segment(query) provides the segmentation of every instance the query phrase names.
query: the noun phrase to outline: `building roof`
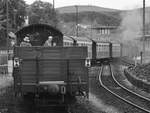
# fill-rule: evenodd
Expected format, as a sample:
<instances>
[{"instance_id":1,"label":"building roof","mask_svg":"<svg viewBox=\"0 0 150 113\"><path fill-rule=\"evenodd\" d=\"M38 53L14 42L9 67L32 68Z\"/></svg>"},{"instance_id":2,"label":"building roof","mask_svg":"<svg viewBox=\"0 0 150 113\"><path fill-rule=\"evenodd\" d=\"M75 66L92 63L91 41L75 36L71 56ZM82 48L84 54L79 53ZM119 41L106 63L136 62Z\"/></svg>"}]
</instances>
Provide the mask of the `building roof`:
<instances>
[{"instance_id":1,"label":"building roof","mask_svg":"<svg viewBox=\"0 0 150 113\"><path fill-rule=\"evenodd\" d=\"M143 39L143 35L138 35L137 38L137 40L142 40ZM146 34L145 37L145 39L150 39L150 34Z\"/></svg>"},{"instance_id":2,"label":"building roof","mask_svg":"<svg viewBox=\"0 0 150 113\"><path fill-rule=\"evenodd\" d=\"M63 36L63 40L67 40L72 41L74 40L68 36Z\"/></svg>"},{"instance_id":3,"label":"building roof","mask_svg":"<svg viewBox=\"0 0 150 113\"><path fill-rule=\"evenodd\" d=\"M92 27L92 29L117 29L119 27L117 26L95 26L97 27Z\"/></svg>"},{"instance_id":4,"label":"building roof","mask_svg":"<svg viewBox=\"0 0 150 113\"><path fill-rule=\"evenodd\" d=\"M78 41L82 41L91 42L91 40L86 37L81 37L71 36L74 40Z\"/></svg>"}]
</instances>

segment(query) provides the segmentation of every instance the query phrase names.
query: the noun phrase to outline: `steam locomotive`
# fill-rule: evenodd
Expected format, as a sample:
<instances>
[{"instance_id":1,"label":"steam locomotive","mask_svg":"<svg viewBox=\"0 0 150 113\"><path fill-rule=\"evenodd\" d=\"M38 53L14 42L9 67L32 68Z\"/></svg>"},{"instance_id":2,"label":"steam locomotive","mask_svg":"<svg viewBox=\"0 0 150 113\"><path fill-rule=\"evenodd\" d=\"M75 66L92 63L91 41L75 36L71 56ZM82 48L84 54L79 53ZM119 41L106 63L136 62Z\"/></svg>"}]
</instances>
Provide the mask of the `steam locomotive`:
<instances>
[{"instance_id":1,"label":"steam locomotive","mask_svg":"<svg viewBox=\"0 0 150 113\"><path fill-rule=\"evenodd\" d=\"M23 28L19 30L15 33L17 37L17 43L15 47L14 48L13 69L14 85L15 93L17 97L19 96L30 97L31 99L36 98L36 100L40 100L42 99L48 101L53 104L54 103L66 103L68 102L70 97L81 96L89 97L88 96L89 91L88 72L88 66L86 65L87 59L86 61L87 55L87 47L70 46L66 47L63 46L63 35L60 31L53 27L49 25L43 24L33 24L35 25L30 25ZM32 47L21 47L19 46L23 39L23 38L28 35L30 36L30 42L32 45ZM43 45L48 38L48 36L52 36L53 38L51 42L56 44L55 46L49 47L44 47ZM70 44L69 40L66 41L69 42L69 45Z\"/></svg>"},{"instance_id":2,"label":"steam locomotive","mask_svg":"<svg viewBox=\"0 0 150 113\"><path fill-rule=\"evenodd\" d=\"M49 25L43 24L34 24L22 28L15 33L17 37L17 44L14 48L14 57L13 70L14 84L15 92L16 96L27 96L33 98L43 99L44 98L52 102L58 102L65 103L69 101L68 97L83 96L88 97L89 89L88 73L88 69L91 65L91 61L95 63L104 61L109 59L116 58L123 56L135 56L136 51L133 52L132 47L122 45L124 44L109 42L103 42L98 40L86 38L86 37L65 36L57 29ZM28 35L30 36L30 41L33 47L21 47L19 46L23 39L23 38ZM55 43L56 45L52 47L43 47L43 45L48 38L49 35L53 37L52 43Z\"/></svg>"}]
</instances>

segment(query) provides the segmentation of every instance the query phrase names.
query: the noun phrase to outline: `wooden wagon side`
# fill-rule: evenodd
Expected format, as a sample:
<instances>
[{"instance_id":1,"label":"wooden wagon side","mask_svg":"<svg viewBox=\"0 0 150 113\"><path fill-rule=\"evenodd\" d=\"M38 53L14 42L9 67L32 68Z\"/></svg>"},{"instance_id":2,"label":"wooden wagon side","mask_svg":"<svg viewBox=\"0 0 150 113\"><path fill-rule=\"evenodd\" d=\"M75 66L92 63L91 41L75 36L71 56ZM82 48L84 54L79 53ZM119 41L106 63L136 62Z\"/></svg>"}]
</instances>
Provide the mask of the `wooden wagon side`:
<instances>
[{"instance_id":1,"label":"wooden wagon side","mask_svg":"<svg viewBox=\"0 0 150 113\"><path fill-rule=\"evenodd\" d=\"M29 93L34 93L32 94L38 93L42 93L45 89L48 91L47 89L49 85L57 85L59 89L57 93L62 93L69 94L73 96L82 95L86 93L88 95L89 90L88 79L88 69L85 65L85 60L87 56L87 47L15 47L14 50L14 69L13 74L14 80L15 92L23 95ZM64 89L61 88L66 88Z\"/></svg>"}]
</instances>

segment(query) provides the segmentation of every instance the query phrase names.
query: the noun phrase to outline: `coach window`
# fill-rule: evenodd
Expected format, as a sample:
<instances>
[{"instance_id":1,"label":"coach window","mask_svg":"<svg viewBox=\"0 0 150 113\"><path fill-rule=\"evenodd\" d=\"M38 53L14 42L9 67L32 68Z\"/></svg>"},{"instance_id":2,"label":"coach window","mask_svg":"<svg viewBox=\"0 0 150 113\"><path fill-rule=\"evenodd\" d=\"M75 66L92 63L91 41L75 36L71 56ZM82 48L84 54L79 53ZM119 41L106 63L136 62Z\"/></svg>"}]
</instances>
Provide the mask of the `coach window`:
<instances>
[{"instance_id":1,"label":"coach window","mask_svg":"<svg viewBox=\"0 0 150 113\"><path fill-rule=\"evenodd\" d=\"M105 49L103 50L107 51L107 45L104 45L104 46Z\"/></svg>"},{"instance_id":2,"label":"coach window","mask_svg":"<svg viewBox=\"0 0 150 113\"><path fill-rule=\"evenodd\" d=\"M103 51L105 51L105 45L101 45L103 46Z\"/></svg>"},{"instance_id":3,"label":"coach window","mask_svg":"<svg viewBox=\"0 0 150 113\"><path fill-rule=\"evenodd\" d=\"M99 46L97 43L96 47L96 51L98 51L98 47L99 49L98 45Z\"/></svg>"},{"instance_id":4,"label":"coach window","mask_svg":"<svg viewBox=\"0 0 150 113\"><path fill-rule=\"evenodd\" d=\"M104 52L105 47L104 49L104 45L102 45L102 48Z\"/></svg>"},{"instance_id":5,"label":"coach window","mask_svg":"<svg viewBox=\"0 0 150 113\"><path fill-rule=\"evenodd\" d=\"M98 50L101 51L101 45L98 45Z\"/></svg>"},{"instance_id":6,"label":"coach window","mask_svg":"<svg viewBox=\"0 0 150 113\"><path fill-rule=\"evenodd\" d=\"M102 29L102 34L104 34L104 29Z\"/></svg>"},{"instance_id":7,"label":"coach window","mask_svg":"<svg viewBox=\"0 0 150 113\"><path fill-rule=\"evenodd\" d=\"M110 30L108 28L108 34L110 34Z\"/></svg>"},{"instance_id":8,"label":"coach window","mask_svg":"<svg viewBox=\"0 0 150 113\"><path fill-rule=\"evenodd\" d=\"M100 44L99 46L99 51L103 50L102 49L102 46Z\"/></svg>"},{"instance_id":9,"label":"coach window","mask_svg":"<svg viewBox=\"0 0 150 113\"><path fill-rule=\"evenodd\" d=\"M98 45L99 50L101 50L101 45Z\"/></svg>"},{"instance_id":10,"label":"coach window","mask_svg":"<svg viewBox=\"0 0 150 113\"><path fill-rule=\"evenodd\" d=\"M104 34L106 34L106 29L104 29Z\"/></svg>"},{"instance_id":11,"label":"coach window","mask_svg":"<svg viewBox=\"0 0 150 113\"><path fill-rule=\"evenodd\" d=\"M101 45L99 46L101 51L103 51L103 46Z\"/></svg>"},{"instance_id":12,"label":"coach window","mask_svg":"<svg viewBox=\"0 0 150 113\"><path fill-rule=\"evenodd\" d=\"M100 29L100 34L102 34L102 29Z\"/></svg>"}]
</instances>

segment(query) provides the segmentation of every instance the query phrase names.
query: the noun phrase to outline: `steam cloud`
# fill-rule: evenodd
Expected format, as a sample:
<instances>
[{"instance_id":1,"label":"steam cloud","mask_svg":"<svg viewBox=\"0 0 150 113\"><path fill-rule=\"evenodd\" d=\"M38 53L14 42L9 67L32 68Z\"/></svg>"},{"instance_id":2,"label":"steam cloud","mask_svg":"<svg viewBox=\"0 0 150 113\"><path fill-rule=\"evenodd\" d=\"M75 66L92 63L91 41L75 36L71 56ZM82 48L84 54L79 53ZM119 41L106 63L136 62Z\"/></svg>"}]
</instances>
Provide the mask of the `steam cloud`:
<instances>
[{"instance_id":1,"label":"steam cloud","mask_svg":"<svg viewBox=\"0 0 150 113\"><path fill-rule=\"evenodd\" d=\"M141 33L142 35L142 14L140 10L135 10L131 11L128 11L125 13L120 16L122 16L122 20L120 28L122 32L121 34L122 38L122 41L134 41Z\"/></svg>"},{"instance_id":2,"label":"steam cloud","mask_svg":"<svg viewBox=\"0 0 150 113\"><path fill-rule=\"evenodd\" d=\"M141 51L143 47L142 46L142 41L141 43L143 28L143 14L142 9L135 9L137 10L133 10L127 11L121 15L122 19L122 21L119 28L121 40L120 41L129 45L129 46L131 45L135 47L135 46ZM145 19L146 29L145 33L147 34L150 33L149 31L150 27L150 18L149 20L150 14L149 15L150 10L147 8L146 7ZM147 44L147 43L148 42L144 43Z\"/></svg>"}]
</instances>

